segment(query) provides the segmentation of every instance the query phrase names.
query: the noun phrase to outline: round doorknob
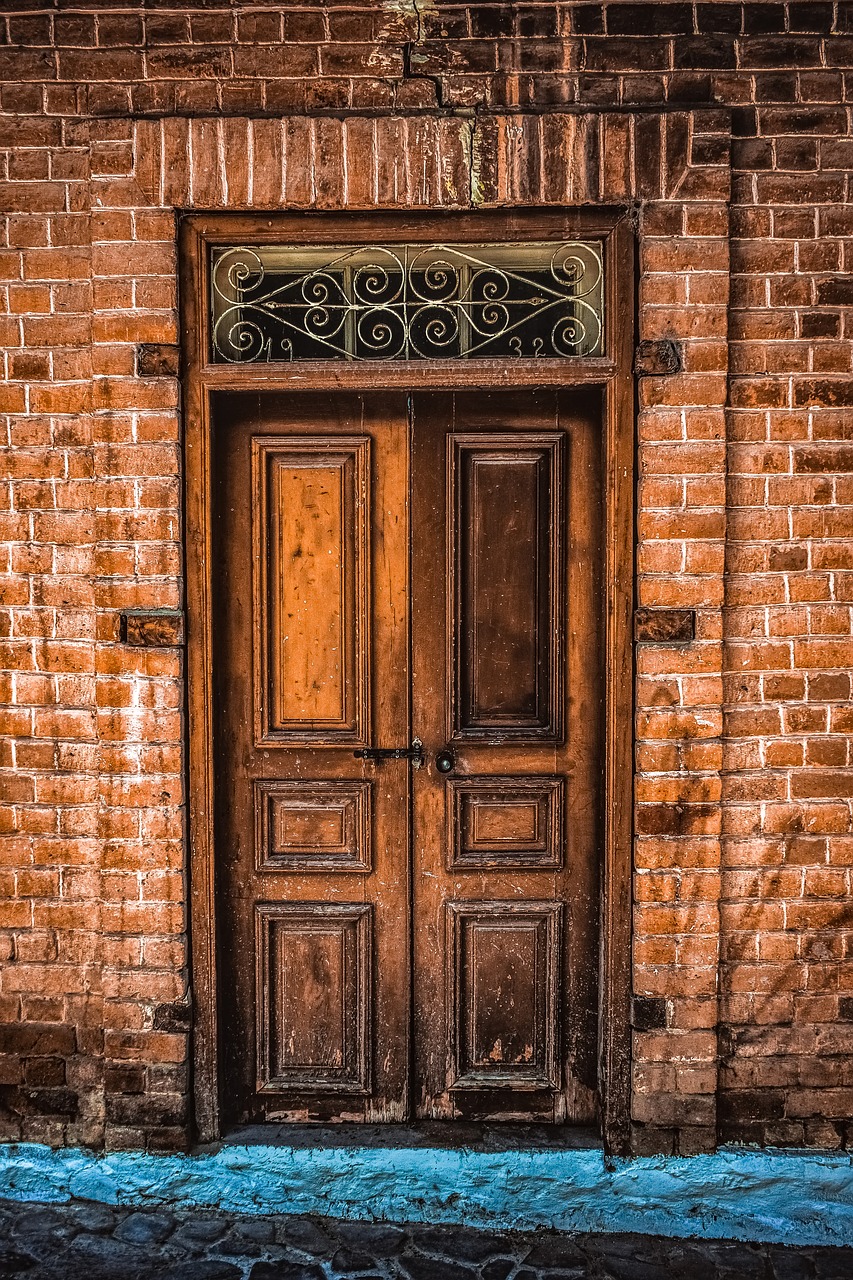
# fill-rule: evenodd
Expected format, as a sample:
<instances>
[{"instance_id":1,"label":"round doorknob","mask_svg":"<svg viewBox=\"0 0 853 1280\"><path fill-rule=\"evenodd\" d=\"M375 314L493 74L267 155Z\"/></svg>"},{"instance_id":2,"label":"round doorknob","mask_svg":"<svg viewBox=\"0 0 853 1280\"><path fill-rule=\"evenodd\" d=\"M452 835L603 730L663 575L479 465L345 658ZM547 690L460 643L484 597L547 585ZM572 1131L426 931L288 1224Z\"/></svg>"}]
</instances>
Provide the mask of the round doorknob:
<instances>
[{"instance_id":1,"label":"round doorknob","mask_svg":"<svg viewBox=\"0 0 853 1280\"><path fill-rule=\"evenodd\" d=\"M455 763L455 758L453 752L446 748L437 754L435 762L438 772L446 774L453 770Z\"/></svg>"}]
</instances>

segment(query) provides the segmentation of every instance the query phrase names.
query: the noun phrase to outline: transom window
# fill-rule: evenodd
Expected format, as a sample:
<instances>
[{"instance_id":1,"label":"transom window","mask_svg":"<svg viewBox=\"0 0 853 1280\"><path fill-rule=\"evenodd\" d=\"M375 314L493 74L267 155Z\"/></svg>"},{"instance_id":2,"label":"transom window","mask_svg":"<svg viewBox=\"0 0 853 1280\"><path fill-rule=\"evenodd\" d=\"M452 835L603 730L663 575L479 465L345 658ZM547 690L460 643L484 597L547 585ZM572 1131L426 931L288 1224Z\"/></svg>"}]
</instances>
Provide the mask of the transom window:
<instances>
[{"instance_id":1,"label":"transom window","mask_svg":"<svg viewBox=\"0 0 853 1280\"><path fill-rule=\"evenodd\" d=\"M210 252L212 358L215 362L366 361L542 358L555 359L603 355L603 266L601 241L555 243L358 245L215 247Z\"/></svg>"}]
</instances>

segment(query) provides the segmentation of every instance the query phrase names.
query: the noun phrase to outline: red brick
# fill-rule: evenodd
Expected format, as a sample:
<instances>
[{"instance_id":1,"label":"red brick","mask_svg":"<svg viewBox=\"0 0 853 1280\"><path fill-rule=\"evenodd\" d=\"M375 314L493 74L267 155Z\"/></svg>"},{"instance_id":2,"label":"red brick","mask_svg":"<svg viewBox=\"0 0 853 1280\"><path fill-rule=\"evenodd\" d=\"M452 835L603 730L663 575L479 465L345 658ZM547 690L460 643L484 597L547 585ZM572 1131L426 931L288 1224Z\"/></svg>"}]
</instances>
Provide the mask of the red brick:
<instances>
[{"instance_id":1,"label":"red brick","mask_svg":"<svg viewBox=\"0 0 853 1280\"><path fill-rule=\"evenodd\" d=\"M118 608L180 602L180 426L175 386L144 385L133 376L135 343L176 340L175 208L232 206L389 208L466 203L472 132L479 194L487 204L639 202L640 335L683 343L684 373L641 381L638 598L643 604L697 609L697 640L688 646L641 647L637 654L637 851L634 990L667 1000L667 1035L635 1038L635 1119L675 1143L701 1145L713 1129L718 981L727 1051L719 1090L726 1135L831 1143L823 1118L849 1112L849 1084L833 1080L840 1044L805 1034L837 1019L844 969L845 894L853 858L848 751L853 570L847 267L853 219L842 203L851 154L837 36L817 67L815 30L792 5L785 33L782 6L746 6L741 72L732 59L742 13L729 31L705 30L708 8L672 5L607 7L577 6L565 15L565 41L550 14L444 11L420 41L406 16L305 10L150 12L132 2L121 13L83 7L55 16L56 51L45 14L9 17L14 49L0 50L0 146L7 148L8 241L0 255L10 286L0 337L7 350L7 488L0 523L4 543L0 765L14 782L4 797L3 893L22 939L0 982L0 1008L76 1021L77 1037L62 1051L36 1054L31 1078L103 1078L145 1101L157 1062L184 1064L187 1039L146 1031L146 1000L174 998L183 962L182 675L175 655L125 652L116 642ZM647 110L648 106L709 95L740 113L728 204L728 123L721 113ZM86 1142L156 1141L154 1123L108 1126L102 1109ZM81 962L109 984L110 1001L78 991ZM439 97L448 109L485 107L469 124L435 114ZM788 1092L797 1121L775 1116ZM409 40L413 75L404 76L402 48ZM580 117L548 109L583 104ZM130 113L154 117L130 129Z\"/></svg>"}]
</instances>

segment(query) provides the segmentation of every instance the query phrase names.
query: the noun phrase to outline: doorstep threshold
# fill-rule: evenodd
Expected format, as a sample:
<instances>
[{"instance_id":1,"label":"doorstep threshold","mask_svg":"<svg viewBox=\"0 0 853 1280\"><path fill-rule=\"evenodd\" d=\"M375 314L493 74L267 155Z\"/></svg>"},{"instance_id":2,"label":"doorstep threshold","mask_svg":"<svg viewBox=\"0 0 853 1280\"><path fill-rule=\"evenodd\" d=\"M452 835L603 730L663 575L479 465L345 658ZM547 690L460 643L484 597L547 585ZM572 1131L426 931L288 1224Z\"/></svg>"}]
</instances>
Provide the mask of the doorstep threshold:
<instances>
[{"instance_id":1,"label":"doorstep threshold","mask_svg":"<svg viewBox=\"0 0 853 1280\"><path fill-rule=\"evenodd\" d=\"M399 1150L420 1149L456 1151L461 1150L489 1152L554 1150L559 1151L603 1151L603 1139L594 1127L480 1123L451 1121L426 1121L415 1124L373 1124L269 1123L240 1125L228 1130L216 1146L261 1146L312 1149L358 1148Z\"/></svg>"}]
</instances>

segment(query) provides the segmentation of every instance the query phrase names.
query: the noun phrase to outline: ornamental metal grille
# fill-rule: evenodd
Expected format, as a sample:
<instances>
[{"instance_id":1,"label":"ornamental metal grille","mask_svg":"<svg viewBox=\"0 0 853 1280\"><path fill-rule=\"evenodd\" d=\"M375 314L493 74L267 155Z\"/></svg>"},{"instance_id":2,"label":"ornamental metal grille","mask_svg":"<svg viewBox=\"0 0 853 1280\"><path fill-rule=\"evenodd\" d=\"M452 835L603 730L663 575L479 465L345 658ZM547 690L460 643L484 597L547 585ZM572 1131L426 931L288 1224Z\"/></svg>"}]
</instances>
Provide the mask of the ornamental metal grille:
<instances>
[{"instance_id":1,"label":"ornamental metal grille","mask_svg":"<svg viewBox=\"0 0 853 1280\"><path fill-rule=\"evenodd\" d=\"M212 359L217 362L349 360L370 361L538 357L556 359L603 354L603 267L600 241L490 245L317 246L306 248L271 246L213 248L211 260Z\"/></svg>"}]
</instances>

